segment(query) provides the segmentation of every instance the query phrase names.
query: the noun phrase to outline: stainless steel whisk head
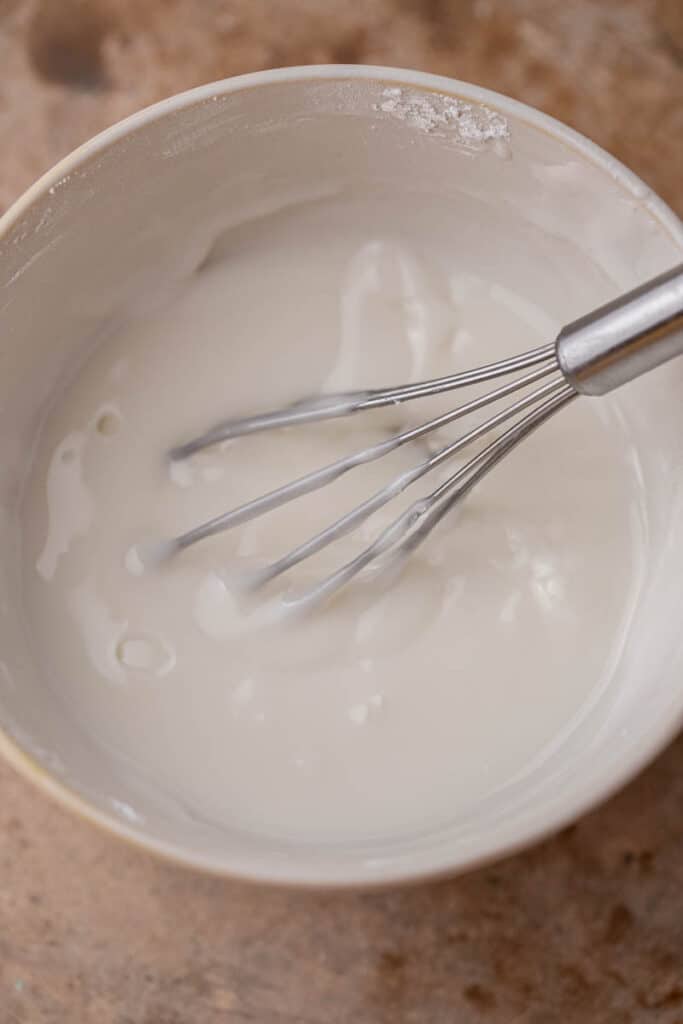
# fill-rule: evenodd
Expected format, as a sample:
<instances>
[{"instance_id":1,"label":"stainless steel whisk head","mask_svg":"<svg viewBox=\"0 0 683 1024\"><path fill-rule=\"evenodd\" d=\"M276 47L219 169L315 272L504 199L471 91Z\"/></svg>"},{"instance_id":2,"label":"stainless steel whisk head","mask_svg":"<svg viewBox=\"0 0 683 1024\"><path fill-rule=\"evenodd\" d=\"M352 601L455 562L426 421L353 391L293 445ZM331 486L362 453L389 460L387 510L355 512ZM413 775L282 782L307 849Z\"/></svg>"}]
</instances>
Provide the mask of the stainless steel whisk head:
<instances>
[{"instance_id":1,"label":"stainless steel whisk head","mask_svg":"<svg viewBox=\"0 0 683 1024\"><path fill-rule=\"evenodd\" d=\"M137 547L142 562L148 565L165 559L206 538L235 527L327 485L360 465L367 464L477 411L510 400L454 441L450 441L368 497L365 501L275 561L250 573L245 582L253 589L270 581L349 533L404 490L479 440L490 437L486 445L430 492L416 500L355 557L287 604L300 610L312 606L331 595L371 564L394 565L412 553L441 520L498 462L542 424L580 395L603 395L683 352L683 264L565 327L552 344L475 369L424 382L383 389L364 390L309 399L277 411L225 421L169 453L173 460L182 460L214 444L268 430L306 425L445 393L500 379L499 385L418 426L412 426L245 503L170 540Z\"/></svg>"}]
</instances>

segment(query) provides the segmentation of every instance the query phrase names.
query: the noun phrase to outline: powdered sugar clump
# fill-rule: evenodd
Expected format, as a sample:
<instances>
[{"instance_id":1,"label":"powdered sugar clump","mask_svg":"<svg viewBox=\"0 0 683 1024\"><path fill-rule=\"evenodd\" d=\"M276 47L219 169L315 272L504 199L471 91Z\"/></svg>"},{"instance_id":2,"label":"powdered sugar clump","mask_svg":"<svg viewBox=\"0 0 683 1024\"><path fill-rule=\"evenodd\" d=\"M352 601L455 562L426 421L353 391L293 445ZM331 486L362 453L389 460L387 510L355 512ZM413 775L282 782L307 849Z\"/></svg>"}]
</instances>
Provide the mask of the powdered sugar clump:
<instances>
[{"instance_id":1,"label":"powdered sugar clump","mask_svg":"<svg viewBox=\"0 0 683 1024\"><path fill-rule=\"evenodd\" d=\"M444 95L426 93L397 87L383 89L381 102L375 105L375 109L394 116L425 132L453 136L457 141L470 148L477 149L486 143L498 140L506 141L511 137L508 123L502 115L484 106L475 106L457 98Z\"/></svg>"}]
</instances>

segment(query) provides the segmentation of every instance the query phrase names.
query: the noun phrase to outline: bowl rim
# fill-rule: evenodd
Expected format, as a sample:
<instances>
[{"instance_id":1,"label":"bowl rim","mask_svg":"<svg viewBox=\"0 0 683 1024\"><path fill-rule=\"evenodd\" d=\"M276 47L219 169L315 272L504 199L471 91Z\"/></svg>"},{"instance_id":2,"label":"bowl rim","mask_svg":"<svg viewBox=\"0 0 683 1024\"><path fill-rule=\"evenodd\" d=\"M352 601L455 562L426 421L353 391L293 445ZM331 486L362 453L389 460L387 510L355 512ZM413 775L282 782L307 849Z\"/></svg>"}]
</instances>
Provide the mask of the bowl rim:
<instances>
[{"instance_id":1,"label":"bowl rim","mask_svg":"<svg viewBox=\"0 0 683 1024\"><path fill-rule=\"evenodd\" d=\"M667 708L644 739L598 780L585 780L550 809L546 808L499 832L494 843L486 836L463 851L441 843L437 848L403 852L383 858L379 866L372 862L315 864L315 851L296 860L269 858L208 854L189 850L185 845L150 837L132 823L126 823L95 807L88 799L43 767L6 729L0 728L0 753L10 766L65 808L129 844L180 866L239 881L303 888L332 889L376 888L390 885L421 882L462 873L514 853L550 835L596 806L633 778L672 740L683 723L683 687L676 713ZM332 64L287 67L253 72L192 88L141 109L87 140L47 171L11 205L0 219L0 241L34 203L69 174L120 139L179 110L240 91L286 82L325 81L365 81L429 91L486 106L557 138L612 177L632 198L636 198L683 253L683 223L661 198L621 162L580 133L535 108L480 86L425 72L382 66Z\"/></svg>"}]
</instances>

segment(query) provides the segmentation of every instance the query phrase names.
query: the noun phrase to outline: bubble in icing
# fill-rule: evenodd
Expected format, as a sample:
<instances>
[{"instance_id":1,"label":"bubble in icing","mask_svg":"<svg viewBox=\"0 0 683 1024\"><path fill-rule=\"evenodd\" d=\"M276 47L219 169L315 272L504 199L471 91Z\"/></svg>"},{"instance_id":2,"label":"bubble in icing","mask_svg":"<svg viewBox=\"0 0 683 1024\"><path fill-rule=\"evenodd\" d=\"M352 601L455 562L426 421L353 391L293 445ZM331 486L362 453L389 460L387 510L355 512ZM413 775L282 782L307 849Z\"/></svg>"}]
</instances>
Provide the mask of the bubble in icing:
<instances>
[{"instance_id":1,"label":"bubble in icing","mask_svg":"<svg viewBox=\"0 0 683 1024\"><path fill-rule=\"evenodd\" d=\"M149 634L133 634L125 635L119 642L116 649L116 656L123 668L131 671L161 676L165 675L173 669L176 660L175 653L160 637Z\"/></svg>"},{"instance_id":2,"label":"bubble in icing","mask_svg":"<svg viewBox=\"0 0 683 1024\"><path fill-rule=\"evenodd\" d=\"M119 431L121 423L120 419L116 413L111 411L107 411L100 414L95 423L96 429L99 434L104 437L113 437Z\"/></svg>"}]
</instances>

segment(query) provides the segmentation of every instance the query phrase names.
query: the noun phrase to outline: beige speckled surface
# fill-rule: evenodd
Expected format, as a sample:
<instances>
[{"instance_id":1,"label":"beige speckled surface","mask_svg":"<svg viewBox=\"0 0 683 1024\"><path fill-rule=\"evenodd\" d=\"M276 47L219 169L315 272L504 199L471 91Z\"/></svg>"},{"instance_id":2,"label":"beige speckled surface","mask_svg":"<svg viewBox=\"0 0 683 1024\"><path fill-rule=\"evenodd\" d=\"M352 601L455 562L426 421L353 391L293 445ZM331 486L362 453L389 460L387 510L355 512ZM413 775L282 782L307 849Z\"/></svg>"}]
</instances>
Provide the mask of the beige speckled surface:
<instances>
[{"instance_id":1,"label":"beige speckled surface","mask_svg":"<svg viewBox=\"0 0 683 1024\"><path fill-rule=\"evenodd\" d=\"M550 842L462 879L403 891L356 895L291 894L239 886L177 870L113 841L55 807L7 768L0 765L0 1024L590 1024L683 1024L683 739L619 796ZM676 208L683 211L683 2L677 0L366 0L361 3L305 0L0 0L0 208L5 206L43 170L89 135L131 111L170 93L229 74L280 64L341 61L411 65L470 80L523 99L567 121L621 157Z\"/></svg>"}]
</instances>

